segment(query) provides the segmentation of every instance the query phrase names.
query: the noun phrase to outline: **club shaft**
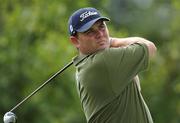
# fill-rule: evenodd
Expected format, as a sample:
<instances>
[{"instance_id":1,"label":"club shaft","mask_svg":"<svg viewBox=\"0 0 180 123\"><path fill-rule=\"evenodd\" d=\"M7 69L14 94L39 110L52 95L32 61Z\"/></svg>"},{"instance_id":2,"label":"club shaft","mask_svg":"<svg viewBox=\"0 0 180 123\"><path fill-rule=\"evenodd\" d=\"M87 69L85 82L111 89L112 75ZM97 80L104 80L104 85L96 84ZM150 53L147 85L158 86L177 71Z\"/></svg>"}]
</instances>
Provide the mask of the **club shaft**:
<instances>
[{"instance_id":1,"label":"club shaft","mask_svg":"<svg viewBox=\"0 0 180 123\"><path fill-rule=\"evenodd\" d=\"M73 61L70 62L60 70L53 75L41 85L30 94L15 106L9 111L11 112L15 110L15 109L21 105L27 100L30 98L40 90L52 80L65 70L73 64Z\"/></svg>"}]
</instances>

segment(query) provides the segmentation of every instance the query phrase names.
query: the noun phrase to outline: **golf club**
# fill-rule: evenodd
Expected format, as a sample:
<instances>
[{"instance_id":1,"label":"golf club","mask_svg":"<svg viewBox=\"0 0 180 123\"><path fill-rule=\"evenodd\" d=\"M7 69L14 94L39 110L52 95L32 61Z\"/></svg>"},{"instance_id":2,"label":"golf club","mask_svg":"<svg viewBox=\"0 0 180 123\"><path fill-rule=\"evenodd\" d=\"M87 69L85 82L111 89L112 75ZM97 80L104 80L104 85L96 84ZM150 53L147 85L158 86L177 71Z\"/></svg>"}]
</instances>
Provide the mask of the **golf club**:
<instances>
[{"instance_id":1,"label":"golf club","mask_svg":"<svg viewBox=\"0 0 180 123\"><path fill-rule=\"evenodd\" d=\"M70 62L57 72L53 75L47 80L37 88L25 98L11 109L9 112L5 113L3 120L4 120L4 123L16 123L17 116L16 118L16 115L12 112L20 106L26 101L30 98L40 90L52 80L65 70L73 64L73 61L72 61ZM78 63L79 63L89 56L90 55L86 55L85 57L78 61Z\"/></svg>"}]
</instances>

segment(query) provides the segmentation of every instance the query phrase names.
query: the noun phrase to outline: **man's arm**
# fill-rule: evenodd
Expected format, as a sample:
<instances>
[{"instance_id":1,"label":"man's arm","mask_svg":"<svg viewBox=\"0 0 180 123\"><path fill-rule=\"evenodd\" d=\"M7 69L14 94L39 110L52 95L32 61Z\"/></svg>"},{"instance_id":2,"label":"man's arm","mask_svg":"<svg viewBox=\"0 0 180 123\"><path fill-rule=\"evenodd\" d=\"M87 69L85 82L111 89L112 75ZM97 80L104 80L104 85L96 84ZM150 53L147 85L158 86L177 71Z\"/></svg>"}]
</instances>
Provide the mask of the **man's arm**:
<instances>
[{"instance_id":1,"label":"man's arm","mask_svg":"<svg viewBox=\"0 0 180 123\"><path fill-rule=\"evenodd\" d=\"M156 47L153 42L151 42L143 38L139 37L130 37L126 38L110 38L110 44L111 42L110 46L113 47L121 47L130 45L136 43L140 43L141 45L141 43L146 45L148 47L149 55L150 57L154 56L154 55L156 51Z\"/></svg>"},{"instance_id":2,"label":"man's arm","mask_svg":"<svg viewBox=\"0 0 180 123\"><path fill-rule=\"evenodd\" d=\"M148 48L149 53L149 57L151 57L155 54L156 50L156 47L153 42L151 42L143 38L139 37L129 37L127 38L110 38L110 46L113 47L123 47L136 43L140 43L141 45L141 43L145 44ZM140 76L136 75L133 80L134 80L134 83L135 81L138 87L139 91L141 91L140 83L139 78L139 77Z\"/></svg>"}]
</instances>

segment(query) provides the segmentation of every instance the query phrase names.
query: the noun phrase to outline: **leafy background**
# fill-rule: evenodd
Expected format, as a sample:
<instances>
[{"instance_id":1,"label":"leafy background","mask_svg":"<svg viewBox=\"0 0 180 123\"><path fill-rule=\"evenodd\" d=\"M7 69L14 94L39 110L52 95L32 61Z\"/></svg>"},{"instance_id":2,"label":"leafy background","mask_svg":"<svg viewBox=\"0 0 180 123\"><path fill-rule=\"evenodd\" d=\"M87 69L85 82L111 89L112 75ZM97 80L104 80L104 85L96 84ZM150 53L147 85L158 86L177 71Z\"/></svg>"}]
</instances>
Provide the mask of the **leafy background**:
<instances>
[{"instance_id":1,"label":"leafy background","mask_svg":"<svg viewBox=\"0 0 180 123\"><path fill-rule=\"evenodd\" d=\"M28 95L44 81L70 61L77 53L76 49L70 43L67 31L67 22L70 15L73 11L82 7L94 7L100 10L103 15L107 16L112 19L108 24L111 36L116 37L121 37L138 36L146 38L154 42L158 48L158 52L155 58L151 60L151 63L148 71L140 74L140 76L142 87L142 92L149 107L152 113L155 123L180 123L180 54L180 43L178 43L180 38L180 0L99 0L83 0L79 1L67 0L0 0L0 120L3 121L3 115ZM76 91L74 75L75 69L74 67L70 67L47 86L35 95L28 101L13 112L18 116L18 123L85 123L86 121Z\"/></svg>"}]
</instances>

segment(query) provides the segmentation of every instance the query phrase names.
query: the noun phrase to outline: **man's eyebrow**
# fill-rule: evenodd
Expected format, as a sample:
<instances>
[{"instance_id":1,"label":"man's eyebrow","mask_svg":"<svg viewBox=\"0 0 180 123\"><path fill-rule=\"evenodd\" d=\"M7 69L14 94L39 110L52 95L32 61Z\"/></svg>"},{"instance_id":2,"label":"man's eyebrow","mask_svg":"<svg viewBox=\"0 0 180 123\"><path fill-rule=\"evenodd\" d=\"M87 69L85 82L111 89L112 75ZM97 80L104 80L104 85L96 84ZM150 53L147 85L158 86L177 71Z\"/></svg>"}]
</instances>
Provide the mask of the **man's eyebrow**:
<instances>
[{"instance_id":1,"label":"man's eyebrow","mask_svg":"<svg viewBox=\"0 0 180 123\"><path fill-rule=\"evenodd\" d=\"M86 33L90 31L94 29L92 27L90 28L83 33Z\"/></svg>"}]
</instances>

